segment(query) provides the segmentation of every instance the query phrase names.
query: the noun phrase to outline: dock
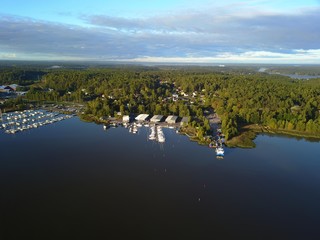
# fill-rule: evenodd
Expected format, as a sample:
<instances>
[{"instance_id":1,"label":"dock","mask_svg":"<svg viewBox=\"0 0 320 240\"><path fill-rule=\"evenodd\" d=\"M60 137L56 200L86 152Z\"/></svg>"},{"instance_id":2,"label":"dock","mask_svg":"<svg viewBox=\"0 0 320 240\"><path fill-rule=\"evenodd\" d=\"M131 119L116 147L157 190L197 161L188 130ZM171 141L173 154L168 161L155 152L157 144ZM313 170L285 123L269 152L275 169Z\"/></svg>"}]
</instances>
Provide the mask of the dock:
<instances>
[{"instance_id":1,"label":"dock","mask_svg":"<svg viewBox=\"0 0 320 240\"><path fill-rule=\"evenodd\" d=\"M0 125L0 129L2 129L5 133L12 134L40 127L67 119L71 118L72 115L61 114L56 112L50 112L43 110L25 110L23 111L18 111L7 113L1 114Z\"/></svg>"}]
</instances>

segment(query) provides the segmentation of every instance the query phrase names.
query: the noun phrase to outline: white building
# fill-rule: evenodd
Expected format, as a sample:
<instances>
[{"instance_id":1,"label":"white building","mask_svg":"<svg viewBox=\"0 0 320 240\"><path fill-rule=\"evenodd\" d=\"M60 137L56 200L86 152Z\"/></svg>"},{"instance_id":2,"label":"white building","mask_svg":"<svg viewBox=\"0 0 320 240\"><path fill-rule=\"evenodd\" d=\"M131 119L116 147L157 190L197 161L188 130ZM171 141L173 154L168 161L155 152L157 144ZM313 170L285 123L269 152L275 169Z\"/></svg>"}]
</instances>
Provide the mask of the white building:
<instances>
[{"instance_id":1,"label":"white building","mask_svg":"<svg viewBox=\"0 0 320 240\"><path fill-rule=\"evenodd\" d=\"M177 122L178 117L176 116L171 115L169 116L165 119L165 122L169 124L173 124Z\"/></svg>"},{"instance_id":2,"label":"white building","mask_svg":"<svg viewBox=\"0 0 320 240\"><path fill-rule=\"evenodd\" d=\"M140 121L146 121L148 119L149 115L150 114L142 114L138 115L135 119L135 120Z\"/></svg>"},{"instance_id":3,"label":"white building","mask_svg":"<svg viewBox=\"0 0 320 240\"><path fill-rule=\"evenodd\" d=\"M189 117L183 117L180 124L183 125L188 124L189 120Z\"/></svg>"},{"instance_id":4,"label":"white building","mask_svg":"<svg viewBox=\"0 0 320 240\"><path fill-rule=\"evenodd\" d=\"M154 115L150 120L150 122L156 123L157 122L161 122L162 118L163 120L163 115Z\"/></svg>"},{"instance_id":5,"label":"white building","mask_svg":"<svg viewBox=\"0 0 320 240\"><path fill-rule=\"evenodd\" d=\"M130 116L128 115L124 115L122 119L124 123L129 123L130 121Z\"/></svg>"}]
</instances>

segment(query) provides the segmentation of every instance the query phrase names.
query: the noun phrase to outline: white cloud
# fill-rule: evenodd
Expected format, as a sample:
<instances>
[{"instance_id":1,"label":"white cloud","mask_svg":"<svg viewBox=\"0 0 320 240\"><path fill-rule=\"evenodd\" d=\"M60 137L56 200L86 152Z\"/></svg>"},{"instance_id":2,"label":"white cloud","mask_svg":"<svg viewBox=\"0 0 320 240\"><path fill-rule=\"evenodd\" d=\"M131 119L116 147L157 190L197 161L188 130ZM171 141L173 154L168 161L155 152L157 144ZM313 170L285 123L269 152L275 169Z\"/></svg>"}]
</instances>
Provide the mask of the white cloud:
<instances>
[{"instance_id":1,"label":"white cloud","mask_svg":"<svg viewBox=\"0 0 320 240\"><path fill-rule=\"evenodd\" d=\"M315 49L313 50L295 50L296 54L277 53L273 52L261 51L251 51L238 54L228 52L222 53L216 56L212 57L152 57L148 56L131 59L127 59L123 61L146 62L151 62L158 63L156 62L179 63L229 63L233 62L254 63L266 63L264 62L273 63L301 63L312 64L310 63L320 64L320 49Z\"/></svg>"},{"instance_id":2,"label":"white cloud","mask_svg":"<svg viewBox=\"0 0 320 240\"><path fill-rule=\"evenodd\" d=\"M178 12L146 18L136 18L132 19L108 16L86 16L86 22L92 24L84 27L47 22L12 16L0 16L0 49L6 53L16 52L16 58L58 59L119 60L151 61L192 62L228 62L232 61L288 62L308 61L308 63L319 63L320 35L320 29L316 23L320 21L319 8L298 13L286 14L271 12L255 11L248 13L244 11L230 11L223 8L210 9L199 11ZM0 54L0 58L7 59L11 56ZM246 10L256 8L251 8L240 6Z\"/></svg>"},{"instance_id":3,"label":"white cloud","mask_svg":"<svg viewBox=\"0 0 320 240\"><path fill-rule=\"evenodd\" d=\"M17 57L16 53L1 53L0 51L0 59L13 59L17 58Z\"/></svg>"}]
</instances>

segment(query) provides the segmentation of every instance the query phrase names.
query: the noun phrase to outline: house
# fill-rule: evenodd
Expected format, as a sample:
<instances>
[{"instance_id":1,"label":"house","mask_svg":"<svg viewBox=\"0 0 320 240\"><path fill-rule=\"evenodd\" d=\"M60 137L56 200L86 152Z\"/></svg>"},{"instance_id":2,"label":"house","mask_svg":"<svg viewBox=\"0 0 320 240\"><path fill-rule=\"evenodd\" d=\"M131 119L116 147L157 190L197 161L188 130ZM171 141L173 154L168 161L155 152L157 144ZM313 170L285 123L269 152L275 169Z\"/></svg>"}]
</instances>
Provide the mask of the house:
<instances>
[{"instance_id":1,"label":"house","mask_svg":"<svg viewBox=\"0 0 320 240\"><path fill-rule=\"evenodd\" d=\"M4 93L8 93L16 91L11 87L9 86L11 85L3 85L1 86L0 87L0 92Z\"/></svg>"},{"instance_id":2,"label":"house","mask_svg":"<svg viewBox=\"0 0 320 240\"><path fill-rule=\"evenodd\" d=\"M14 90L12 91L16 91L18 89L16 88L20 86L16 84L12 84L8 86L12 89Z\"/></svg>"}]
</instances>

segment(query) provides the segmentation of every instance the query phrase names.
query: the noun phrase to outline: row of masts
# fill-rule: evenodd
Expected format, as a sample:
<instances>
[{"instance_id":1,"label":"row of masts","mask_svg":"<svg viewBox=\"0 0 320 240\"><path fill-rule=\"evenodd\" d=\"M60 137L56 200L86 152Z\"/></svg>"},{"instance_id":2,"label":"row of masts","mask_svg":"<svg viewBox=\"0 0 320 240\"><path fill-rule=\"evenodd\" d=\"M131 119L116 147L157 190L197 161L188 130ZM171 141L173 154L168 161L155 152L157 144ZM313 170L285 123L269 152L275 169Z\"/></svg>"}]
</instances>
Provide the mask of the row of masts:
<instances>
[{"instance_id":1,"label":"row of masts","mask_svg":"<svg viewBox=\"0 0 320 240\"><path fill-rule=\"evenodd\" d=\"M166 142L165 141L165 136L163 132L162 126L154 124L144 123L139 122L137 123L135 122L131 124L129 123L123 123L123 126L129 130L129 132L134 134L138 133L139 128L143 126L149 128L150 130L148 137L149 140L156 141L162 143ZM106 130L110 127L116 127L120 124L114 123L112 124L103 126L104 130Z\"/></svg>"},{"instance_id":2,"label":"row of masts","mask_svg":"<svg viewBox=\"0 0 320 240\"><path fill-rule=\"evenodd\" d=\"M149 140L153 140L157 141L161 143L165 142L165 136L163 132L162 127L158 125L159 126L154 125L150 127L150 133L148 137Z\"/></svg>"},{"instance_id":3,"label":"row of masts","mask_svg":"<svg viewBox=\"0 0 320 240\"><path fill-rule=\"evenodd\" d=\"M7 113L2 114L0 111L0 129L3 129L5 133L12 134L39 127L50 124L67 119L73 117L70 115L62 115L58 113L39 110L26 110L22 111L18 111Z\"/></svg>"}]
</instances>

